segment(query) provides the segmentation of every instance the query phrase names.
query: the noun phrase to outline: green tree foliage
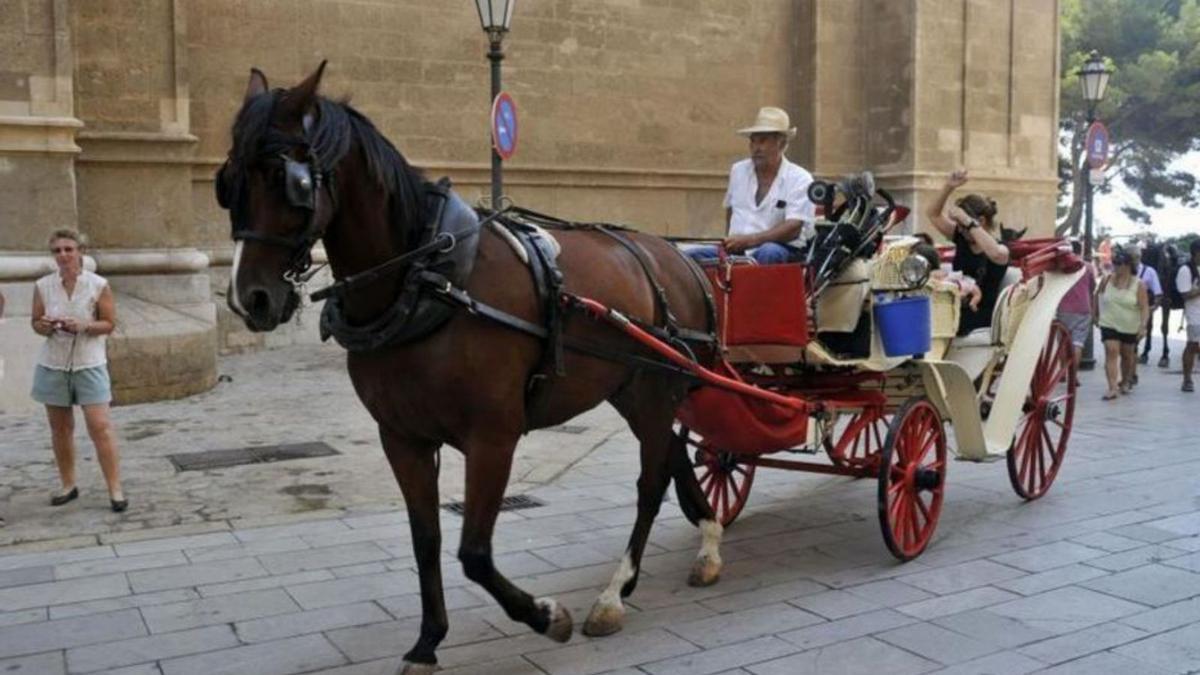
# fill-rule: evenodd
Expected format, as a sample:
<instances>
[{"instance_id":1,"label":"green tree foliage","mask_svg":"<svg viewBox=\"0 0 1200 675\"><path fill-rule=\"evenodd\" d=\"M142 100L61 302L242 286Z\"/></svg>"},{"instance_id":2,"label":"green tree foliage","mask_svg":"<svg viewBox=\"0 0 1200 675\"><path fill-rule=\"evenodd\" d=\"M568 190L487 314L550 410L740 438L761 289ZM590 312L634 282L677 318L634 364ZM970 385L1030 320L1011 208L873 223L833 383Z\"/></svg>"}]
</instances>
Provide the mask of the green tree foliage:
<instances>
[{"instance_id":1,"label":"green tree foliage","mask_svg":"<svg viewBox=\"0 0 1200 675\"><path fill-rule=\"evenodd\" d=\"M1163 198L1179 199L1186 205L1195 205L1199 196L1195 177L1189 173L1169 170L1170 163L1182 154L1200 148L1200 0L1061 0L1062 47L1061 127L1070 144L1059 163L1060 188L1063 194L1071 187L1071 202L1058 231L1078 232L1087 170L1083 149L1086 108L1076 73L1094 48L1104 57L1113 73L1103 102L1096 108L1096 116L1109 127L1112 142L1109 176L1117 175L1138 195L1141 205L1122 209L1135 222L1149 223L1147 208L1161 207Z\"/></svg>"}]
</instances>

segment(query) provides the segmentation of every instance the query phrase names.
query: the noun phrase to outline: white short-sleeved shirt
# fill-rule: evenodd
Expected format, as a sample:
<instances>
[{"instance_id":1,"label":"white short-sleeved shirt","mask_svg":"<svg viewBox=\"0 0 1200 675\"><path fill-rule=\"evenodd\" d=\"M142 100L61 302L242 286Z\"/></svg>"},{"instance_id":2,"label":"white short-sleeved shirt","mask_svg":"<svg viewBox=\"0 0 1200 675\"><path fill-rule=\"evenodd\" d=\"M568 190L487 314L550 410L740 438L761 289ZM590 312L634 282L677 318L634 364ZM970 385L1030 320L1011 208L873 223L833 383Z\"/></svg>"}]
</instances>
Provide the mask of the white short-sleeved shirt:
<instances>
[{"instance_id":1,"label":"white short-sleeved shirt","mask_svg":"<svg viewBox=\"0 0 1200 675\"><path fill-rule=\"evenodd\" d=\"M74 291L69 298L57 271L37 280L36 286L48 317L61 318L72 317L82 322L95 321L97 303L108 281L96 274L83 269L76 281ZM106 335L72 334L55 330L46 340L39 355L38 364L54 370L77 370L106 364Z\"/></svg>"},{"instance_id":2,"label":"white short-sleeved shirt","mask_svg":"<svg viewBox=\"0 0 1200 675\"><path fill-rule=\"evenodd\" d=\"M1152 267L1139 263L1139 268L1137 272L1137 276L1146 286L1152 298L1156 296L1161 296L1163 291L1157 271Z\"/></svg>"},{"instance_id":3,"label":"white short-sleeved shirt","mask_svg":"<svg viewBox=\"0 0 1200 675\"><path fill-rule=\"evenodd\" d=\"M807 196L807 189L813 180L811 174L801 167L783 158L774 181L761 202L756 204L755 198L758 185L752 159L745 159L733 164L730 171L729 183L724 200L724 207L732 209L729 231L730 236L754 234L766 231L787 220L799 220L805 222L800 236L792 242L782 242L800 246L814 233L815 207Z\"/></svg>"},{"instance_id":4,"label":"white short-sleeved shirt","mask_svg":"<svg viewBox=\"0 0 1200 675\"><path fill-rule=\"evenodd\" d=\"M1177 290L1181 293L1185 293L1200 285L1200 279L1193 279L1191 271L1188 265L1181 265L1176 276L1176 284ZM1184 312L1189 326L1200 326L1200 296L1185 299L1184 308Z\"/></svg>"}]
</instances>

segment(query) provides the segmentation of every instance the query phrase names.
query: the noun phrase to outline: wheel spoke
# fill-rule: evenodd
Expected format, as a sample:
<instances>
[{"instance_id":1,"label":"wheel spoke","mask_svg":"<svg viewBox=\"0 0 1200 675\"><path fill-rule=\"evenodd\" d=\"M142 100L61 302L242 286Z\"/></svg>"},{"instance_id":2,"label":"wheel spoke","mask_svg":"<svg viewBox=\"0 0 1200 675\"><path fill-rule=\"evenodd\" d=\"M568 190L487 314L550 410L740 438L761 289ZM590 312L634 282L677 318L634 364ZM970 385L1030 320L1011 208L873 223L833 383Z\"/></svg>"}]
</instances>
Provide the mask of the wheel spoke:
<instances>
[{"instance_id":1,"label":"wheel spoke","mask_svg":"<svg viewBox=\"0 0 1200 675\"><path fill-rule=\"evenodd\" d=\"M915 498L915 500L919 508L927 523L932 520L928 507L920 497L919 493Z\"/></svg>"},{"instance_id":2,"label":"wheel spoke","mask_svg":"<svg viewBox=\"0 0 1200 675\"><path fill-rule=\"evenodd\" d=\"M910 539L912 545L917 545L922 537L922 529L919 521L917 509L913 508L912 504L910 504L908 510L908 514L911 534Z\"/></svg>"}]
</instances>

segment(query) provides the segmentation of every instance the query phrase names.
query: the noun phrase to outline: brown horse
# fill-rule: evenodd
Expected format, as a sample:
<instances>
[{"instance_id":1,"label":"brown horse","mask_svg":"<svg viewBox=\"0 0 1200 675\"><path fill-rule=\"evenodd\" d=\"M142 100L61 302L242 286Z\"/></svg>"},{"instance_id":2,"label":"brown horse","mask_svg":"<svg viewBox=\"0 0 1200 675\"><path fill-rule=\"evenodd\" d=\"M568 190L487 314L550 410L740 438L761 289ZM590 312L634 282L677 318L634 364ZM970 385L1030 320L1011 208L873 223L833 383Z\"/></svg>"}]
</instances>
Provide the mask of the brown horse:
<instances>
[{"instance_id":1,"label":"brown horse","mask_svg":"<svg viewBox=\"0 0 1200 675\"><path fill-rule=\"evenodd\" d=\"M609 586L600 594L583 628L587 635L604 635L620 629L624 612L621 600L633 591L650 528L672 476L687 517L699 523L704 540L688 582L698 586L715 582L722 564L717 550L721 532L687 462L685 447L672 432L675 409L688 389L688 379L643 360L615 360L568 349L556 369L544 367L547 341L460 309L435 330L395 345L374 345L348 353L348 370L357 394L377 423L384 450L407 504L424 611L419 639L405 656L404 673L430 672L436 663L435 649L448 631L440 568L438 451L446 443L465 456L465 513L458 556L467 577L485 588L511 617L560 642L572 634L571 616L551 598L534 598L503 577L493 564L491 540L518 440L528 430L559 424L607 400L624 416L640 444L637 515L627 549ZM269 90L264 74L252 69L243 105L232 128L232 150L217 178L218 198L230 212L236 246L228 304L253 331L269 331L288 319L299 303L296 280L308 266L311 246L322 240L335 278L345 280L415 250L431 214L422 177L360 112L316 94L325 63L295 88ZM669 243L648 235L625 233L625 243L595 228L556 231L565 291L594 299L648 324L664 320L663 297L679 326L704 331L708 321L705 283ZM458 219L459 237L447 245L448 249L474 237L473 268L461 289L476 300L529 323L544 325L547 304L540 303L530 270L493 227L479 227L476 215L451 194L443 218ZM406 290L406 262L341 294L341 310L348 325L372 325ZM608 354L647 354L619 331L566 309L562 331L567 339L603 346Z\"/></svg>"}]
</instances>

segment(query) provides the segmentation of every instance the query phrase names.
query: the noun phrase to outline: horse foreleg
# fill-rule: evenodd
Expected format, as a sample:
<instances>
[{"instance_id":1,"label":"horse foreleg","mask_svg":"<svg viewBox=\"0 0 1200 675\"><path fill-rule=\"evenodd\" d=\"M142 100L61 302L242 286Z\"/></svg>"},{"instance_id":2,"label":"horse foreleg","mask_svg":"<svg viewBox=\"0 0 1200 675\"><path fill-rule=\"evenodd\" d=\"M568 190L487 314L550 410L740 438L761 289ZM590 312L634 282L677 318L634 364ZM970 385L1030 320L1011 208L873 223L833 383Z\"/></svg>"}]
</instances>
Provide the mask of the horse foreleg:
<instances>
[{"instance_id":1,"label":"horse foreleg","mask_svg":"<svg viewBox=\"0 0 1200 675\"><path fill-rule=\"evenodd\" d=\"M568 611L551 598L535 598L510 582L495 568L491 543L495 524L509 478L516 439L502 443L468 443L466 449L466 487L463 528L458 555L466 577L479 584L493 596L511 619L527 624L535 631L561 643L569 640L573 631L573 623Z\"/></svg>"},{"instance_id":2,"label":"horse foreleg","mask_svg":"<svg viewBox=\"0 0 1200 675\"><path fill-rule=\"evenodd\" d=\"M640 441L640 456L641 470L638 481L637 516L626 551L609 585L596 600L583 627L584 635L601 636L614 633L622 629L625 610L621 599L629 596L636 587L642 559L652 524L660 509L663 498L670 481L669 461L671 413L649 411L633 402L631 406L617 405Z\"/></svg>"},{"instance_id":3,"label":"horse foreleg","mask_svg":"<svg viewBox=\"0 0 1200 675\"><path fill-rule=\"evenodd\" d=\"M672 473L680 506L689 520L697 525L702 534L702 544L689 576L688 581L689 585L703 587L717 582L723 564L719 552L719 546L724 529L717 521L711 505L705 496L696 478L693 467L688 457L686 444L681 436L673 436L670 460Z\"/></svg>"},{"instance_id":4,"label":"horse foreleg","mask_svg":"<svg viewBox=\"0 0 1200 675\"><path fill-rule=\"evenodd\" d=\"M422 620L419 638L411 650L404 655L404 662L399 672L404 675L421 675L434 672L437 662L435 650L448 632L448 621L444 599L440 565L441 538L438 507L438 466L436 455L438 446L416 444L397 438L381 428L381 436L387 457L405 499L409 518L414 553L418 567L422 605Z\"/></svg>"}]
</instances>

